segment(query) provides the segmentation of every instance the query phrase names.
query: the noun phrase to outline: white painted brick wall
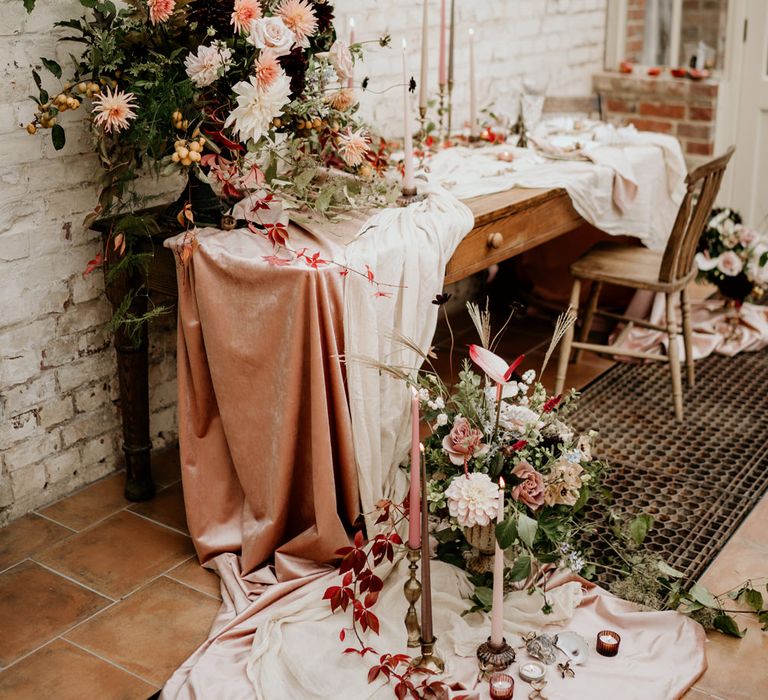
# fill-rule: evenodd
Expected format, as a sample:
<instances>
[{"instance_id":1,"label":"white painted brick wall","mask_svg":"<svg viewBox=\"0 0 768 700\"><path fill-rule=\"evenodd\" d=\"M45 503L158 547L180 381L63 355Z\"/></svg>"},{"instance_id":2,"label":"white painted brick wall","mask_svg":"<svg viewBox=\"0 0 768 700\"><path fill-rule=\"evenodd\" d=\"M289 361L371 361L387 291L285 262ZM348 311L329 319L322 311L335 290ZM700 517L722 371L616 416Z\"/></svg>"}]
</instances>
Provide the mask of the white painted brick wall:
<instances>
[{"instance_id":1,"label":"white painted brick wall","mask_svg":"<svg viewBox=\"0 0 768 700\"><path fill-rule=\"evenodd\" d=\"M55 45L54 21L72 16L80 10L76 0L38 0L36 11L27 16L19 0L0 0L0 80L4 86L0 115L0 524L53 500L114 470L120 462L120 439L115 360L105 322L111 312L103 295L103 280L98 272L83 280L81 273L98 248L98 237L80 225L96 201L98 168L85 130L74 126L82 114L66 114L68 142L64 151L54 152L48 133L31 138L19 127L31 117L32 103L25 98L35 92L29 68L42 55L66 62L66 50ZM519 86L522 75L548 75L550 94L587 94L592 73L601 68L604 42L605 0L457 0L458 21L455 105L465 104L468 83L466 31L472 25L476 31L480 100L487 100L500 84ZM417 73L421 8L416 0L336 0L337 27L345 28L349 15L356 18L358 40L374 39L387 30L396 48L404 35L409 43L411 73ZM152 402L152 437L156 446L176 440L175 381L175 338L172 319L165 319L152 332L150 379ZM372 45L364 67L358 68L358 78L371 75L371 89L380 89L400 81L400 48L384 49ZM362 97L365 114L392 136L400 133L401 93L396 90ZM439 2L433 0L432 24L437 27ZM432 44L432 66L437 69L437 41ZM456 121L465 119L457 106ZM48 75L48 88L56 88Z\"/></svg>"}]
</instances>

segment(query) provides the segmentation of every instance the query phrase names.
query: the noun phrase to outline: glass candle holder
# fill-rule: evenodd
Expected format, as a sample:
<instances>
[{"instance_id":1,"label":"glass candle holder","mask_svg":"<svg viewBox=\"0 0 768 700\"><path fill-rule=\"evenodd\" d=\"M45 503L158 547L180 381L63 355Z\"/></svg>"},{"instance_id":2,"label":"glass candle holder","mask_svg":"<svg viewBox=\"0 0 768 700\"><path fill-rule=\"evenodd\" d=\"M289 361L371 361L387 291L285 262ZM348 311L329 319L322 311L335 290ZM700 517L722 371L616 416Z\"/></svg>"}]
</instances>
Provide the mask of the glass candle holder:
<instances>
[{"instance_id":1,"label":"glass candle holder","mask_svg":"<svg viewBox=\"0 0 768 700\"><path fill-rule=\"evenodd\" d=\"M544 679L546 674L546 670L543 664L533 661L529 661L519 665L518 672L520 676L524 681L529 682L540 681Z\"/></svg>"},{"instance_id":2,"label":"glass candle holder","mask_svg":"<svg viewBox=\"0 0 768 700\"><path fill-rule=\"evenodd\" d=\"M514 678L507 674L503 673L495 673L489 680L491 700L512 700L514 692Z\"/></svg>"},{"instance_id":3,"label":"glass candle holder","mask_svg":"<svg viewBox=\"0 0 768 700\"><path fill-rule=\"evenodd\" d=\"M603 656L610 657L616 656L618 652L621 640L619 634L610 630L604 630L597 633L596 646L596 651Z\"/></svg>"}]
</instances>

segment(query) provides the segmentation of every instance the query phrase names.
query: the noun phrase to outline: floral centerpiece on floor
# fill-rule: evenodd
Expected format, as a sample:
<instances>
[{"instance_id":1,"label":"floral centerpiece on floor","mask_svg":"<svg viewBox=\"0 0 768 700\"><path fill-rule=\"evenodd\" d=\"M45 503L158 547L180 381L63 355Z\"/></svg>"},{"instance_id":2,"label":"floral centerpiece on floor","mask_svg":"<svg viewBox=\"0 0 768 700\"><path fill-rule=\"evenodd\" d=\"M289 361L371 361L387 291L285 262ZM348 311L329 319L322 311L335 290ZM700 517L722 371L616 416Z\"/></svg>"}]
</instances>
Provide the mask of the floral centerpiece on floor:
<instances>
[{"instance_id":1,"label":"floral centerpiece on floor","mask_svg":"<svg viewBox=\"0 0 768 700\"><path fill-rule=\"evenodd\" d=\"M768 289L768 236L744 225L740 214L728 208L715 208L701 238L696 259L698 270L698 279L716 285L723 296L740 306L746 301L758 301L764 298Z\"/></svg>"}]
</instances>

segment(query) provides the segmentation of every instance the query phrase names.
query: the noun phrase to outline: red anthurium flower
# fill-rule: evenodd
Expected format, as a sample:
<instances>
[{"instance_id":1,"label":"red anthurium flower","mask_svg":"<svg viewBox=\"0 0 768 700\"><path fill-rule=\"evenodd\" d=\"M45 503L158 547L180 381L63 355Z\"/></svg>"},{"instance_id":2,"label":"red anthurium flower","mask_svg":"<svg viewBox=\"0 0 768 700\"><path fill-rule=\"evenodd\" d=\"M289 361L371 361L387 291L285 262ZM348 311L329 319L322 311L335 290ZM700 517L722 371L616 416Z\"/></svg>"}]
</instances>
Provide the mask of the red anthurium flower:
<instances>
[{"instance_id":1,"label":"red anthurium flower","mask_svg":"<svg viewBox=\"0 0 768 700\"><path fill-rule=\"evenodd\" d=\"M558 406L562 399L562 395L558 395L553 397L552 397L546 401L544 405L542 410L544 413L548 413L555 409Z\"/></svg>"},{"instance_id":2,"label":"red anthurium flower","mask_svg":"<svg viewBox=\"0 0 768 700\"><path fill-rule=\"evenodd\" d=\"M514 372L524 359L524 355L519 356L514 362L508 365L505 360L494 353L480 346L472 344L469 348L469 353L471 358L476 365L485 372L488 377L498 384L505 384L509 382Z\"/></svg>"}]
</instances>

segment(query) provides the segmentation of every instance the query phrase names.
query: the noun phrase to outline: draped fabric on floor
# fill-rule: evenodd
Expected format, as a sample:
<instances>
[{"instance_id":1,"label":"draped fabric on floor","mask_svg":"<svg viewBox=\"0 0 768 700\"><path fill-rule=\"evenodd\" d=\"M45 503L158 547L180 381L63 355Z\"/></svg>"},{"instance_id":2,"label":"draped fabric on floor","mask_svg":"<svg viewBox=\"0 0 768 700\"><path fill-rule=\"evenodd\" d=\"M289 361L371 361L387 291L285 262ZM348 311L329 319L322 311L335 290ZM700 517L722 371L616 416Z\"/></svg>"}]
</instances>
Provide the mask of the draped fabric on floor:
<instances>
[{"instance_id":1,"label":"draped fabric on floor","mask_svg":"<svg viewBox=\"0 0 768 700\"><path fill-rule=\"evenodd\" d=\"M441 289L446 261L473 223L469 210L446 192L436 189L425 201L405 209L380 210L362 225L331 228L321 237L291 226L290 245L351 266L347 275L335 264L271 266L267 259L274 251L267 241L244 230L199 232L199 247L179 276L179 422L183 481L189 528L201 561L221 576L223 604L208 639L171 677L160 696L165 700L224 698L234 700L337 697L346 700L393 697L391 688L366 683L367 662L354 655L344 655L337 634L350 620L332 613L322 594L339 576L328 564L336 548L347 544L349 528L361 512L366 516L379 498L403 498L408 480L398 466L408 451L409 395L404 385L354 359L364 355L407 367L417 366L417 355L404 349L391 334L396 329L426 350L434 332L438 308L429 302ZM704 668L702 633L691 621L673 613L641 614L597 588L584 590L582 581L564 579L548 593L555 612L544 617L541 599L514 593L506 602L506 633L510 636L550 624L569 625L587 635L607 625L630 633L622 670L597 658L574 686L553 682L552 698L571 697L569 688L605 688L591 697L615 697L631 673L634 696L662 700L679 697ZM463 616L471 586L462 570L435 561L433 584L437 635L452 678L475 685L474 649L490 627L486 615ZM378 569L386 584L377 608L382 621L382 635L370 640L383 651L404 651L403 561ZM368 268L384 286L378 288L368 280Z\"/></svg>"}]
</instances>

